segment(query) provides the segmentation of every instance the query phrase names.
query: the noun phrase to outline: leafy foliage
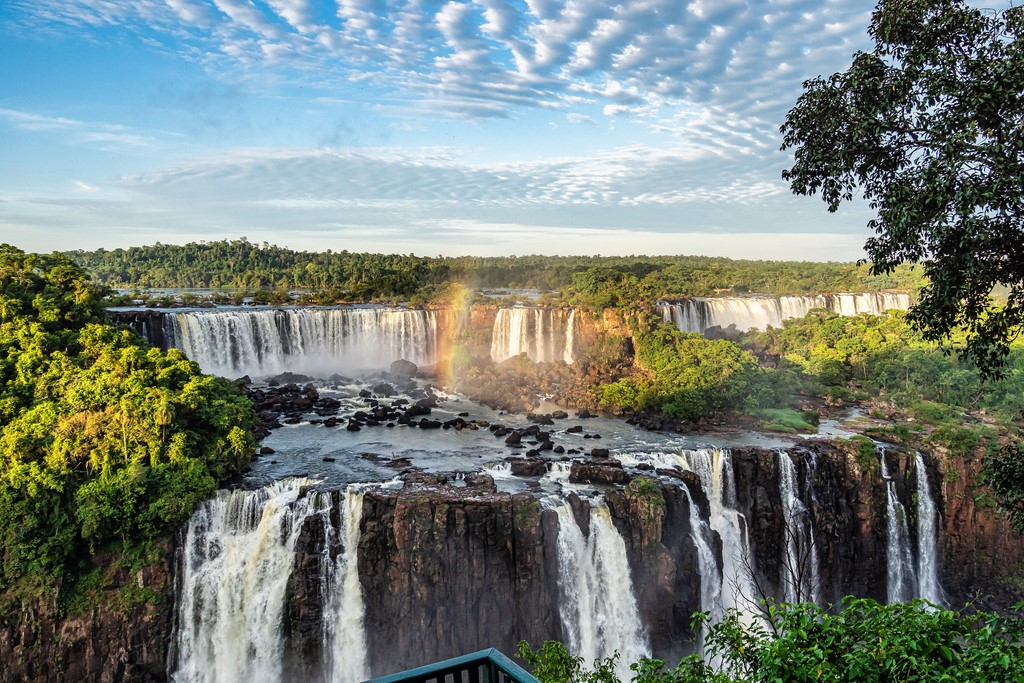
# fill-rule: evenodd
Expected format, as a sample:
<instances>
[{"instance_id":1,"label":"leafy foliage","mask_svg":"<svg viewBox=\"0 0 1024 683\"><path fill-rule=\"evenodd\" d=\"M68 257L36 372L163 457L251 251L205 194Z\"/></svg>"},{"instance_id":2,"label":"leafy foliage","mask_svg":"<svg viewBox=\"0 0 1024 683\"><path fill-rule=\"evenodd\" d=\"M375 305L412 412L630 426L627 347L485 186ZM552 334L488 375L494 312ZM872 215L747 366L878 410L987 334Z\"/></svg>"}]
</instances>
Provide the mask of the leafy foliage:
<instances>
[{"instance_id":1,"label":"leafy foliage","mask_svg":"<svg viewBox=\"0 0 1024 683\"><path fill-rule=\"evenodd\" d=\"M795 149L795 164L782 174L797 194L820 194L831 212L859 193L878 214L868 224L877 234L865 245L876 274L890 273L905 262L923 262L928 281L911 316L929 340L940 340L961 327L967 330L965 347L987 374L996 371L1024 320L1024 53L1024 8L1017 6L998 12L973 7L963 0L881 0L873 14L869 32L875 48L855 55L848 71L806 81L805 90L783 124L784 149ZM993 308L991 294L995 285L1008 287L1008 304Z\"/></svg>"},{"instance_id":2,"label":"leafy foliage","mask_svg":"<svg viewBox=\"0 0 1024 683\"><path fill-rule=\"evenodd\" d=\"M695 655L683 659L676 668L666 668L663 661L647 659L631 664L633 683L760 683L837 681L856 683L958 681L1020 681L1024 667L1024 621L1020 617L941 610L922 601L882 605L867 599L845 598L839 610L832 612L811 603L768 607L763 619L748 623L734 610L717 623L707 624L707 614L697 616L707 629L702 649L710 660L719 663L715 670ZM534 674L544 683L586 682L591 683L618 683L608 659L589 670L558 643L548 641L537 653L521 642L518 655L534 668Z\"/></svg>"},{"instance_id":3,"label":"leafy foliage","mask_svg":"<svg viewBox=\"0 0 1024 683\"><path fill-rule=\"evenodd\" d=\"M937 425L961 421L963 411L981 409L1007 424L1024 419L1024 405L1020 400L1024 387L1024 347L1012 346L1003 378L985 382L976 365L969 359L937 349L909 324L905 313L894 311L882 316L863 315L844 317L825 311L813 311L804 318L784 321L782 327L754 333L744 339L743 345L781 370L793 369L818 384L817 391L825 393L831 387L853 388L862 395L887 398L894 401L922 423Z\"/></svg>"},{"instance_id":4,"label":"leafy foliage","mask_svg":"<svg viewBox=\"0 0 1024 683\"><path fill-rule=\"evenodd\" d=\"M636 411L657 410L672 418L694 421L719 412L752 409L770 401L774 395L765 375L754 356L730 341L708 339L698 334L683 333L666 323L651 324L648 320L648 326L635 335L636 359L641 371L637 376L618 380L603 387L604 405Z\"/></svg>"},{"instance_id":5,"label":"leafy foliage","mask_svg":"<svg viewBox=\"0 0 1024 683\"><path fill-rule=\"evenodd\" d=\"M0 589L24 575L58 575L88 559L93 549L113 544L129 551L168 532L190 516L196 505L213 493L219 481L242 470L253 451L255 416L247 399L225 380L206 376L179 352L148 348L133 332L106 324L100 303L103 291L90 283L87 274L64 257L26 254L6 245L0 248L0 298L6 305L0 331Z\"/></svg>"},{"instance_id":6,"label":"leafy foliage","mask_svg":"<svg viewBox=\"0 0 1024 683\"><path fill-rule=\"evenodd\" d=\"M1024 451L1018 441L1005 446L997 452L988 454L985 459L983 475L984 481L993 489L1002 509L1007 512L1017 533L1024 533L1024 461Z\"/></svg>"}]
</instances>

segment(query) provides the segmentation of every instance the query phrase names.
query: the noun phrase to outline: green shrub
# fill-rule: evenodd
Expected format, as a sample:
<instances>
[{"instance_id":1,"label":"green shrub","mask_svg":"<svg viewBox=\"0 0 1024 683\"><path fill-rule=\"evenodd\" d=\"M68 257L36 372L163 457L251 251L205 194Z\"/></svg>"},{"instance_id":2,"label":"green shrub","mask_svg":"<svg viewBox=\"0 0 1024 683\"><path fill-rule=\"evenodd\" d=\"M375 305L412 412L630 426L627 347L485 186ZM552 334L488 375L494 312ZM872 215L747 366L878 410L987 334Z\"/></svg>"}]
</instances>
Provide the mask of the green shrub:
<instances>
[{"instance_id":1,"label":"green shrub","mask_svg":"<svg viewBox=\"0 0 1024 683\"><path fill-rule=\"evenodd\" d=\"M1001 616L989 613L943 610L922 601L884 605L871 600L846 597L835 611L810 603L766 607L763 619L748 620L733 609L718 623L709 623L707 614L698 615L696 630L706 632L701 650L719 665L715 670L696 656L685 657L676 668L667 668L660 660L644 659L631 664L633 683L813 683L822 681L851 683L969 681L1022 681L1024 669L1024 621L1018 616ZM535 653L523 642L518 653L542 683L617 683L613 657L599 662L591 669L557 642L548 641Z\"/></svg>"}]
</instances>

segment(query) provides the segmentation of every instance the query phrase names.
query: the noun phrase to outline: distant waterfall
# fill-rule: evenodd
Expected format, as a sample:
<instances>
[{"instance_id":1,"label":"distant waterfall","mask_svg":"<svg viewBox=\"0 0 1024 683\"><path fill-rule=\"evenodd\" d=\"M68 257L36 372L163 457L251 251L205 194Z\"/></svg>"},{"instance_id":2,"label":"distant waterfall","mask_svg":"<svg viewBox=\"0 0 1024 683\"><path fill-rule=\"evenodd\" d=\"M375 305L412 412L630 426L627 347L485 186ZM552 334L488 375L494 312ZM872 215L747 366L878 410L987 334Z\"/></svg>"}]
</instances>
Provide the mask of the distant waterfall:
<instances>
[{"instance_id":1,"label":"distant waterfall","mask_svg":"<svg viewBox=\"0 0 1024 683\"><path fill-rule=\"evenodd\" d=\"M747 519L737 509L734 476L728 451L704 449L692 451L684 451L682 455L688 469L696 473L701 478L702 486L708 497L710 508L709 524L722 540L722 584L720 596L723 611L734 607L746 616L757 613L757 600L761 597L753 580L754 557L749 537Z\"/></svg>"},{"instance_id":2,"label":"distant waterfall","mask_svg":"<svg viewBox=\"0 0 1024 683\"><path fill-rule=\"evenodd\" d=\"M490 355L493 362L500 362L523 353L536 362L564 361L571 364L575 358L575 310L566 311L562 309L514 307L498 309L493 328Z\"/></svg>"},{"instance_id":3,"label":"distant waterfall","mask_svg":"<svg viewBox=\"0 0 1024 683\"><path fill-rule=\"evenodd\" d=\"M887 598L889 603L908 602L916 597L917 587L909 528L905 508L899 499L896 483L889 474L884 450L880 448L881 472L887 491Z\"/></svg>"},{"instance_id":4,"label":"distant waterfall","mask_svg":"<svg viewBox=\"0 0 1024 683\"><path fill-rule=\"evenodd\" d=\"M365 633L363 626L363 602L356 565L362 497L353 485L339 500L340 530L331 526L332 493L304 491L310 480L288 479L254 491L219 491L215 499L205 502L190 520L183 543L176 639L178 657L177 669L171 676L173 683L209 683L238 680L247 683L281 683L284 679L285 646L282 626L297 540L304 524L310 517L320 517L327 537L321 563L324 613L324 649L328 658L324 679L329 683L356 683L367 678ZM330 547L340 541L344 547L332 564Z\"/></svg>"},{"instance_id":5,"label":"distant waterfall","mask_svg":"<svg viewBox=\"0 0 1024 683\"><path fill-rule=\"evenodd\" d=\"M266 376L288 371L324 377L337 373L385 369L395 360L404 359L420 365L429 365L439 361L440 343L438 311L383 308L305 308L249 309L240 308L167 313L164 318L164 332L169 346L180 348L206 372L232 377L243 375Z\"/></svg>"},{"instance_id":6,"label":"distant waterfall","mask_svg":"<svg viewBox=\"0 0 1024 683\"><path fill-rule=\"evenodd\" d=\"M814 535L814 528L809 509L801 498L796 466L791 456L786 451L778 451L780 490L785 526L783 540L783 564L780 570L784 601L790 603L809 601L820 603L820 572L817 546Z\"/></svg>"},{"instance_id":7,"label":"distant waterfall","mask_svg":"<svg viewBox=\"0 0 1024 683\"><path fill-rule=\"evenodd\" d=\"M698 297L677 303L660 302L657 308L664 321L674 324L680 331L702 333L712 327L727 328L732 325L742 332L753 328L763 330L770 326L780 328L783 320L803 317L812 309L823 308L844 316L852 316L862 313L879 314L892 309L907 310L910 306L910 295L895 293L858 293L802 296Z\"/></svg>"},{"instance_id":8,"label":"distant waterfall","mask_svg":"<svg viewBox=\"0 0 1024 683\"><path fill-rule=\"evenodd\" d=\"M918 533L918 549L917 572L919 587L918 596L937 605L943 605L945 599L939 580L938 532L939 514L929 484L926 466L922 454L916 453L916 462Z\"/></svg>"},{"instance_id":9,"label":"distant waterfall","mask_svg":"<svg viewBox=\"0 0 1024 683\"><path fill-rule=\"evenodd\" d=\"M642 626L631 579L624 540L614 526L608 509L603 502L591 506L589 533L584 536L567 501L559 499L553 504L559 521L557 549L561 598L559 610L569 649L589 666L597 659L603 659L618 651L617 674L623 681L631 678L629 663L651 655L650 646Z\"/></svg>"},{"instance_id":10,"label":"distant waterfall","mask_svg":"<svg viewBox=\"0 0 1024 683\"><path fill-rule=\"evenodd\" d=\"M566 364L572 364L575 359L575 327L576 309L571 309L566 325L565 343L563 353L563 359Z\"/></svg>"}]
</instances>

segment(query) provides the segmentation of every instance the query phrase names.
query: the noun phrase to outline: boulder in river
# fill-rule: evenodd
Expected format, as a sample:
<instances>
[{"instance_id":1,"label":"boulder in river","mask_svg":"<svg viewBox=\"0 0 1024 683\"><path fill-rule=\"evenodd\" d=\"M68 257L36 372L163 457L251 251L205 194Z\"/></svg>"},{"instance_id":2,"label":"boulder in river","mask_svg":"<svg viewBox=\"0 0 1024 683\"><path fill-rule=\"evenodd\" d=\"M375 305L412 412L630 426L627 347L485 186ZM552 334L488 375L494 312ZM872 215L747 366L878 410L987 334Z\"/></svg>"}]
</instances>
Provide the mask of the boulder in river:
<instances>
[{"instance_id":1,"label":"boulder in river","mask_svg":"<svg viewBox=\"0 0 1024 683\"><path fill-rule=\"evenodd\" d=\"M416 364L410 361L403 359L399 359L391 363L389 373L392 378L401 379L407 379L412 377L418 372L418 368Z\"/></svg>"}]
</instances>

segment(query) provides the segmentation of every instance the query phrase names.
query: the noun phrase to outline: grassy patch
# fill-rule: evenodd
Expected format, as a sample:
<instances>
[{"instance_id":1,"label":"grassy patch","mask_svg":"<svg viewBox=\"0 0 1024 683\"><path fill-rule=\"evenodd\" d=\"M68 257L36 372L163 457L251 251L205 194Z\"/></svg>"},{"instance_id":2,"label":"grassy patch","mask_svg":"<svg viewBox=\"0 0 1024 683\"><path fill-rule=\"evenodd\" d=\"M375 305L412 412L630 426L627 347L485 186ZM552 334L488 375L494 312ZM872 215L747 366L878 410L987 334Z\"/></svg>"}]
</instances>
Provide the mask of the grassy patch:
<instances>
[{"instance_id":1,"label":"grassy patch","mask_svg":"<svg viewBox=\"0 0 1024 683\"><path fill-rule=\"evenodd\" d=\"M916 401L910 404L908 411L916 422L928 425L942 425L953 424L959 421L960 417L960 413L958 409L948 405L923 400L921 401Z\"/></svg>"},{"instance_id":2,"label":"grassy patch","mask_svg":"<svg viewBox=\"0 0 1024 683\"><path fill-rule=\"evenodd\" d=\"M818 415L816 411L801 411L785 408L769 408L756 411L753 415L761 420L763 428L770 430L787 433L806 433L817 431Z\"/></svg>"},{"instance_id":3,"label":"grassy patch","mask_svg":"<svg viewBox=\"0 0 1024 683\"><path fill-rule=\"evenodd\" d=\"M951 455L962 455L969 459L975 455L981 448L985 447L990 451L997 442L997 434L995 429L986 425L943 425L933 430L929 436L929 441L934 444L944 446L949 449Z\"/></svg>"},{"instance_id":4,"label":"grassy patch","mask_svg":"<svg viewBox=\"0 0 1024 683\"><path fill-rule=\"evenodd\" d=\"M918 431L912 429L906 425L897 423L883 426L872 426L864 429L864 434L869 437L883 441L898 443L907 443L913 440L918 435Z\"/></svg>"}]
</instances>

